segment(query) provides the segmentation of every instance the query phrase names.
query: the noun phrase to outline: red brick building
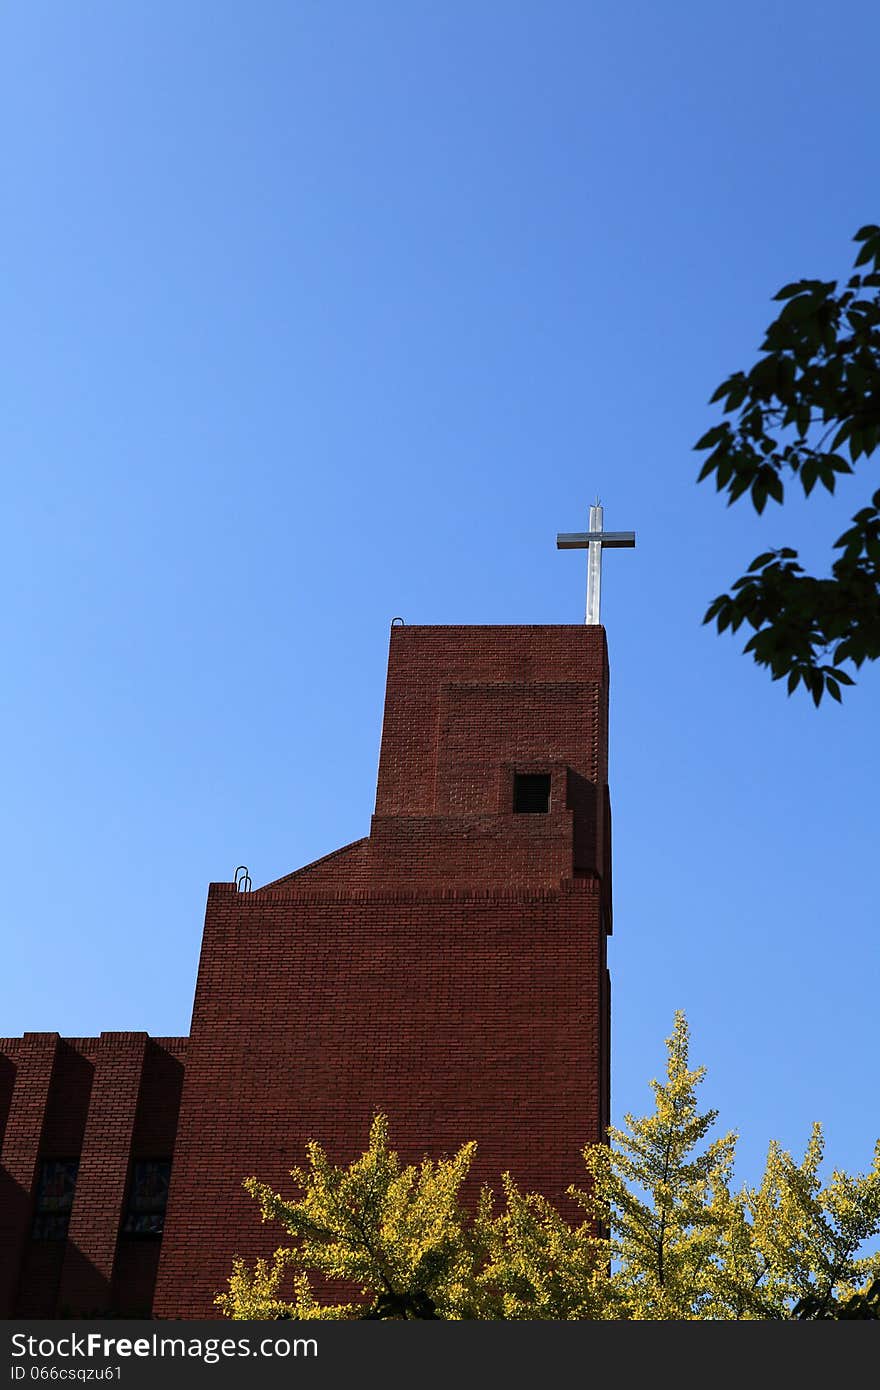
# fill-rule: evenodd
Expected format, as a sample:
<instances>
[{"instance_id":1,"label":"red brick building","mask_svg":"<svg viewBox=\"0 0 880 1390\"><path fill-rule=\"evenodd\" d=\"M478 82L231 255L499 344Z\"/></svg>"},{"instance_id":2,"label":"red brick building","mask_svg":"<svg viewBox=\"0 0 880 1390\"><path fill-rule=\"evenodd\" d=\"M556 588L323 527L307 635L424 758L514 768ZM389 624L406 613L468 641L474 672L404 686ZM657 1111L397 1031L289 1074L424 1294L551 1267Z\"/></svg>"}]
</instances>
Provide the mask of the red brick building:
<instances>
[{"instance_id":1,"label":"red brick building","mask_svg":"<svg viewBox=\"0 0 880 1390\"><path fill-rule=\"evenodd\" d=\"M470 1138L479 1141L473 1188L509 1169L522 1185L558 1201L581 1175L580 1150L601 1136L609 1116L609 986L605 946L611 927L610 817L607 784L608 669L604 630L600 626L394 627L391 640L376 806L368 836L263 887L243 893L232 883L210 884L190 1037L153 1039L142 1033L107 1033L83 1040L36 1033L0 1043L0 1317L85 1315L108 1311L137 1316L211 1316L236 1254L251 1260L281 1244L281 1232L263 1224L240 1182L253 1172L283 1191L308 1139L316 1138L342 1163L361 1153L373 1114L387 1112L394 1144L407 1159L450 1152Z\"/></svg>"}]
</instances>

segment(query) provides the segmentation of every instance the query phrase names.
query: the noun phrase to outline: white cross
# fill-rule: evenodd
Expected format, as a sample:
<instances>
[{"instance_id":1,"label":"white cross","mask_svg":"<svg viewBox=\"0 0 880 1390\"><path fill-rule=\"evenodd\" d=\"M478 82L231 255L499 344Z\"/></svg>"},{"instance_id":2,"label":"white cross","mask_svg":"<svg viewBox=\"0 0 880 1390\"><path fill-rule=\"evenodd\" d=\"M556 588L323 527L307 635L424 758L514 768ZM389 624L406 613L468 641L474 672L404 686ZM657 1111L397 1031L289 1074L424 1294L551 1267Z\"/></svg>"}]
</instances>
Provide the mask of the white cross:
<instances>
[{"instance_id":1,"label":"white cross","mask_svg":"<svg viewBox=\"0 0 880 1390\"><path fill-rule=\"evenodd\" d=\"M588 549L588 565L585 625L598 625L600 621L601 557L602 548L631 548L635 546L635 532L603 532L603 509L598 500L590 507L589 522L589 531L585 533L566 533L557 535L557 549Z\"/></svg>"}]
</instances>

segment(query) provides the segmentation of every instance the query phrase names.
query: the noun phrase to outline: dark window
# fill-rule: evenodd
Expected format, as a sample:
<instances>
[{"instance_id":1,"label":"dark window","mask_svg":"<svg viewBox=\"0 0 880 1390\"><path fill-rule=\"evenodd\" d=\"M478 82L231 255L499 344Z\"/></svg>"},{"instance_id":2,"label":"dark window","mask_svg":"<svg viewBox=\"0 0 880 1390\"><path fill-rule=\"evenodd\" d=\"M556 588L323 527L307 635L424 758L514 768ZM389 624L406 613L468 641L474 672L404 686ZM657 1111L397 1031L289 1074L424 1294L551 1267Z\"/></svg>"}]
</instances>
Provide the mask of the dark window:
<instances>
[{"instance_id":1,"label":"dark window","mask_svg":"<svg viewBox=\"0 0 880 1390\"><path fill-rule=\"evenodd\" d=\"M138 1160L133 1163L126 1214L122 1226L122 1234L138 1236L158 1236L162 1234L169 1186L171 1162L167 1159L153 1160Z\"/></svg>"},{"instance_id":2,"label":"dark window","mask_svg":"<svg viewBox=\"0 0 880 1390\"><path fill-rule=\"evenodd\" d=\"M514 812L519 813L545 813L549 812L551 781L550 774L514 774Z\"/></svg>"},{"instance_id":3,"label":"dark window","mask_svg":"<svg viewBox=\"0 0 880 1390\"><path fill-rule=\"evenodd\" d=\"M65 1240L74 1196L78 1167L78 1159L53 1159L43 1161L40 1168L32 1233L34 1239L47 1240Z\"/></svg>"}]
</instances>

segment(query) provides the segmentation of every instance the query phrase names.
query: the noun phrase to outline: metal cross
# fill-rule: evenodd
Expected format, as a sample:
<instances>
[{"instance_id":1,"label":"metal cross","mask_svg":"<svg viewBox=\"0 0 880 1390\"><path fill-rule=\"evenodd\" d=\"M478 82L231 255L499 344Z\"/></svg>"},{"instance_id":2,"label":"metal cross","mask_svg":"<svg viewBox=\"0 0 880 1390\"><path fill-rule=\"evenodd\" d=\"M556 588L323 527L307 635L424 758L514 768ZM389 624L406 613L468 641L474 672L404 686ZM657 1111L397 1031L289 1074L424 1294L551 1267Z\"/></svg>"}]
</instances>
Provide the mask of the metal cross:
<instances>
[{"instance_id":1,"label":"metal cross","mask_svg":"<svg viewBox=\"0 0 880 1390\"><path fill-rule=\"evenodd\" d=\"M601 553L603 548L631 548L635 546L635 532L607 532L603 530L603 509L598 500L590 507L589 522L589 531L585 533L566 533L557 535L557 549L588 549L588 565L585 625L598 625L600 621Z\"/></svg>"}]
</instances>

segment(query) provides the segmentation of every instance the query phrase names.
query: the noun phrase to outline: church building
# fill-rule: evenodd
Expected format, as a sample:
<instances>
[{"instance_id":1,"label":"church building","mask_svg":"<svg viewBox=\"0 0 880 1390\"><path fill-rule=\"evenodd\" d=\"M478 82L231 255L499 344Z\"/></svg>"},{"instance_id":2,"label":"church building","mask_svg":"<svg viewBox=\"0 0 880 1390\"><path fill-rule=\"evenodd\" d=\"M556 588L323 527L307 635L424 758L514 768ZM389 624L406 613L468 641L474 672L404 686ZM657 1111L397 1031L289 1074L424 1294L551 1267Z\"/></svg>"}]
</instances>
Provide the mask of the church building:
<instances>
[{"instance_id":1,"label":"church building","mask_svg":"<svg viewBox=\"0 0 880 1390\"><path fill-rule=\"evenodd\" d=\"M565 1188L582 1180L581 1149L603 1137L609 1120L610 989L605 944L612 925L610 808L607 783L608 667L605 633L597 618L602 546L634 544L630 533L604 533L598 505L587 533L559 538L560 547L589 549L587 624L537 626L392 626L376 801L368 835L257 889L248 880L210 883L190 1033L186 1039L114 1032L87 1039L32 1032L0 1043L0 1317L216 1317L215 1295L225 1289L235 1255L251 1263L285 1242L282 1229L261 1223L257 1206L241 1186L249 1174L292 1194L289 1172L313 1138L341 1165L361 1155L375 1113L388 1115L392 1144L407 1162L452 1153L468 1139L478 1143L469 1192L509 1170L520 1185L566 1207Z\"/></svg>"}]
</instances>

